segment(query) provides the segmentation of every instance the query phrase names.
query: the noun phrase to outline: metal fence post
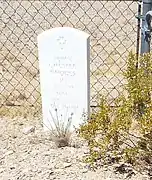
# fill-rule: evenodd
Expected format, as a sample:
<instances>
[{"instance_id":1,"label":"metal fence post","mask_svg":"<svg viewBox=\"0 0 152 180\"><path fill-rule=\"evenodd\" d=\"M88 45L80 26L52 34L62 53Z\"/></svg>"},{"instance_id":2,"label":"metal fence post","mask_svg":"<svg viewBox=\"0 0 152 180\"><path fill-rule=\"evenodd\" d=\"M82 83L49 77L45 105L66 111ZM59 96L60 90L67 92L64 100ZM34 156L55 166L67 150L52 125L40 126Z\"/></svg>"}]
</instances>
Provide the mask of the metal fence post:
<instances>
[{"instance_id":1,"label":"metal fence post","mask_svg":"<svg viewBox=\"0 0 152 180\"><path fill-rule=\"evenodd\" d=\"M143 0L143 10L142 15L143 13L142 24L142 29L141 44L141 54L145 53L150 52L150 48L151 32L151 28L150 24L151 20L151 15L149 13L152 8L152 0Z\"/></svg>"},{"instance_id":2,"label":"metal fence post","mask_svg":"<svg viewBox=\"0 0 152 180\"><path fill-rule=\"evenodd\" d=\"M149 53L150 51L151 34L152 30L151 24L152 16L152 0L143 0L142 18L141 39L141 47L140 54L142 55L146 53ZM140 116L144 114L145 114L146 110L146 103L144 102L142 102L138 104L138 111L140 115ZM148 77L148 72L146 69L145 73ZM144 66L146 65L143 63L139 65ZM148 92L149 97L150 99L150 95Z\"/></svg>"}]
</instances>

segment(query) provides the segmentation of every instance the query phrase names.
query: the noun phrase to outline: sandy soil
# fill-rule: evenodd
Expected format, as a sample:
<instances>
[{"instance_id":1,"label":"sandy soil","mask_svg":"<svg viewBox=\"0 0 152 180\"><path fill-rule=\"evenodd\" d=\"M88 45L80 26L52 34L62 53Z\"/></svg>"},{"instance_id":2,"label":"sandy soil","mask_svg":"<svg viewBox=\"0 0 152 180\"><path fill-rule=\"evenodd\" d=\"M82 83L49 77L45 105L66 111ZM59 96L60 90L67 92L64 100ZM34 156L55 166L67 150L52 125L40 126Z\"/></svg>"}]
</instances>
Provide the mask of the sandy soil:
<instances>
[{"instance_id":1,"label":"sandy soil","mask_svg":"<svg viewBox=\"0 0 152 180\"><path fill-rule=\"evenodd\" d=\"M133 176L128 176L130 171L121 174L114 172L116 165L109 166L105 166L95 171L90 170L89 166L82 161L84 157L89 153L88 148L86 143L80 139L73 135L71 139L71 147L57 148L54 142L50 141L50 137L48 132L44 132L40 123L40 119L27 120L29 119L19 119L15 118L10 120L5 118L0 118L0 125L0 180L45 180L47 179L51 180L55 179L66 180L115 180L123 180L127 179L132 180L138 179L139 180L147 180L151 179L145 174L139 174L135 170ZM29 127L35 127L32 133L26 131Z\"/></svg>"}]
</instances>

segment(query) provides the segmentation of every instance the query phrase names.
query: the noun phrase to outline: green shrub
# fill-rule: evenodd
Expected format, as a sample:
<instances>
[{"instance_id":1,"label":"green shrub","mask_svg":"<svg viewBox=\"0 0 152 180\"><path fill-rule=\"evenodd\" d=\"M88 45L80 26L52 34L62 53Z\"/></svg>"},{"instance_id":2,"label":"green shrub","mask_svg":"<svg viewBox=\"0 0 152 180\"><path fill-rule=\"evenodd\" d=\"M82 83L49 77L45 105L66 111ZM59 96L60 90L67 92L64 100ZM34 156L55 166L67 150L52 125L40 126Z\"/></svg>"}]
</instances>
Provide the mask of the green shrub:
<instances>
[{"instance_id":1,"label":"green shrub","mask_svg":"<svg viewBox=\"0 0 152 180\"><path fill-rule=\"evenodd\" d=\"M92 114L90 120L85 123L80 127L79 132L80 136L87 140L89 145L90 150L90 154L86 157L86 161L94 166L95 162L100 159L106 160L107 156L115 157L115 160L122 160L129 163L136 164L139 157L148 157L152 156L152 105L151 99L152 81L152 54L146 54L139 58L138 63L135 55L131 52L128 57L127 64L127 68L124 74L127 81L127 85L123 85L127 95L122 95L118 97L115 101L115 108L110 107L107 100L102 97L100 101L100 108L98 112L94 114Z\"/></svg>"}]
</instances>

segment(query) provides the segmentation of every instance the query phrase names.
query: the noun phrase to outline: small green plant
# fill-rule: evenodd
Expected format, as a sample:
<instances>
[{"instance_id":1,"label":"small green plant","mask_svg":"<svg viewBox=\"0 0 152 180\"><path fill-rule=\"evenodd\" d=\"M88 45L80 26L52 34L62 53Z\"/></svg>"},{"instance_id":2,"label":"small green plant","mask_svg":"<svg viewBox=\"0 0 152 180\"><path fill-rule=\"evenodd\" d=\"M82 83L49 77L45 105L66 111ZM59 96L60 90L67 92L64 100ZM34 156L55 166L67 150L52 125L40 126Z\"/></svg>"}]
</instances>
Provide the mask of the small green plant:
<instances>
[{"instance_id":1,"label":"small green plant","mask_svg":"<svg viewBox=\"0 0 152 180\"><path fill-rule=\"evenodd\" d=\"M68 119L63 119L62 113L59 117L59 113L57 108L55 108L55 118L53 115L51 111L49 109L49 113L52 120L52 124L50 121L49 123L49 127L46 127L49 129L51 136L52 140L54 141L58 148L59 147L69 146L69 143L71 134L70 130L72 119L73 113L71 113L70 117L66 118ZM45 123L44 125L46 126Z\"/></svg>"},{"instance_id":2,"label":"small green plant","mask_svg":"<svg viewBox=\"0 0 152 180\"><path fill-rule=\"evenodd\" d=\"M85 123L80 127L79 132L80 136L87 140L89 145L90 150L90 154L86 158L86 162L89 162L93 167L96 161L100 159L104 159L106 164L106 159L110 154L111 158L114 157L116 161L121 160L136 165L139 158L144 157L152 157L152 103L151 99L152 83L152 54L146 54L140 58L138 63L136 56L131 52L129 55L127 62L127 69L124 75L127 81L127 85L124 85L124 89L127 91L127 95L122 95L118 97L115 101L115 108L110 107L107 100L105 98L101 98L99 111L91 116L90 120Z\"/></svg>"}]
</instances>

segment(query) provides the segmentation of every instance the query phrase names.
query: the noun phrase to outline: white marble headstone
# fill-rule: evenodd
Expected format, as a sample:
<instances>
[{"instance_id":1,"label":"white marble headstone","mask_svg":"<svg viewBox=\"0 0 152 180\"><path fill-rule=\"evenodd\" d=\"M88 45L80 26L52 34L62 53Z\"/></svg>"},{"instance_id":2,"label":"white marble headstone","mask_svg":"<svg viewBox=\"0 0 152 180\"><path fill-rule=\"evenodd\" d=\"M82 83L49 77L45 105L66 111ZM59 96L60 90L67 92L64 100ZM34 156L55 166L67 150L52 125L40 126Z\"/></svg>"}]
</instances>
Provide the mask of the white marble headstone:
<instances>
[{"instance_id":1,"label":"white marble headstone","mask_svg":"<svg viewBox=\"0 0 152 180\"><path fill-rule=\"evenodd\" d=\"M49 128L54 127L54 120L58 120L62 121L66 123L69 117L72 115L72 121L71 128L73 131L73 127L78 127L83 121L83 113L89 114L90 100L90 60L90 48L89 35L86 33L76 29L68 27L58 27L45 31L38 35L38 52L39 58L40 76L41 92L42 98L42 102L43 122L45 126Z\"/></svg>"}]
</instances>

